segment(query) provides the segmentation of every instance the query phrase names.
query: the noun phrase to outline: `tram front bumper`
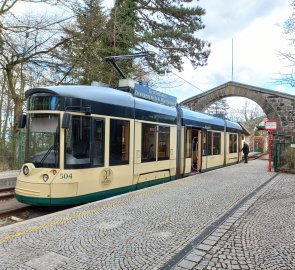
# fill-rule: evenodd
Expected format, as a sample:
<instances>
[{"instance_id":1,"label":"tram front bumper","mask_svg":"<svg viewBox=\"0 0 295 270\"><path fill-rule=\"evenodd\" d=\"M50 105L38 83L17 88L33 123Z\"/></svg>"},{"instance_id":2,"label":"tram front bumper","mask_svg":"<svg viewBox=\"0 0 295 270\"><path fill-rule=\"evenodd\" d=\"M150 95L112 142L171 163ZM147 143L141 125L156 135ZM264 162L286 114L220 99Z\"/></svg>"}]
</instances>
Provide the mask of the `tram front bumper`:
<instances>
[{"instance_id":1,"label":"tram front bumper","mask_svg":"<svg viewBox=\"0 0 295 270\"><path fill-rule=\"evenodd\" d=\"M31 204L46 205L50 204L50 186L49 184L39 183L32 183L25 181L18 180L15 189L15 196L17 200L23 203Z\"/></svg>"}]
</instances>

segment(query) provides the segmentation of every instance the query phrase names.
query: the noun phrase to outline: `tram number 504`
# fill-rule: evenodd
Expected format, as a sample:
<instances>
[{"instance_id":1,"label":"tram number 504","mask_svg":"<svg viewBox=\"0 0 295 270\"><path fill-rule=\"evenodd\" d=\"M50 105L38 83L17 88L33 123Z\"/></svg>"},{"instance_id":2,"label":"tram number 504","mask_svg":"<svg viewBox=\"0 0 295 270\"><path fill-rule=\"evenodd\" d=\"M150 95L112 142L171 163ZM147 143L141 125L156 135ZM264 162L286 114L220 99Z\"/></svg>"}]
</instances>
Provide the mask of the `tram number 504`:
<instances>
[{"instance_id":1,"label":"tram number 504","mask_svg":"<svg viewBox=\"0 0 295 270\"><path fill-rule=\"evenodd\" d=\"M67 179L72 179L72 173L67 174L69 173L62 173L64 174L60 174L60 179L66 180Z\"/></svg>"}]
</instances>

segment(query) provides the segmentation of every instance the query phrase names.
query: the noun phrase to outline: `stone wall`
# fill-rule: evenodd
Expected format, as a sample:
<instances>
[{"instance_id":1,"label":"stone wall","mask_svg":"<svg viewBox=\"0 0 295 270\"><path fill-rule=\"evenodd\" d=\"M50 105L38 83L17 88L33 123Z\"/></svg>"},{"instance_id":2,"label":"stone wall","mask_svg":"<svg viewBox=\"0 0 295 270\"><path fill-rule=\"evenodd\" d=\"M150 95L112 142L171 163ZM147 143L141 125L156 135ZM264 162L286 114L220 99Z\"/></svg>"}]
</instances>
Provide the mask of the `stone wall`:
<instances>
[{"instance_id":1,"label":"stone wall","mask_svg":"<svg viewBox=\"0 0 295 270\"><path fill-rule=\"evenodd\" d=\"M269 120L278 120L279 126L278 132L274 133L275 140L282 141L295 141L295 96L275 91L238 83L234 82L229 82L205 92L201 94L188 99L180 103L190 108L191 110L203 112L213 103L216 101L226 97L237 96L244 97L252 100L260 106Z\"/></svg>"}]
</instances>

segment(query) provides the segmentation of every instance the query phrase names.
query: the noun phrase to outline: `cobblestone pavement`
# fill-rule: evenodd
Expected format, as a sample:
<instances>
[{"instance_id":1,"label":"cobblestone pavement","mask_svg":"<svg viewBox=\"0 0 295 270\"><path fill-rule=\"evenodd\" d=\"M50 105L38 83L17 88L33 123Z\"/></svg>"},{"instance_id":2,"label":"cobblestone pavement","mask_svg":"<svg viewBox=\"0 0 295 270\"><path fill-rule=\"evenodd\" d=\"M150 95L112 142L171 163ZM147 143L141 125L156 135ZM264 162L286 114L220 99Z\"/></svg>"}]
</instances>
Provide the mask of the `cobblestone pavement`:
<instances>
[{"instance_id":1,"label":"cobblestone pavement","mask_svg":"<svg viewBox=\"0 0 295 270\"><path fill-rule=\"evenodd\" d=\"M173 268L174 270L187 269L253 269L257 270L261 269L278 270L284 269L288 270L295 269L295 175L285 174L280 174L265 189L258 193L230 217L207 238L190 252Z\"/></svg>"},{"instance_id":2,"label":"cobblestone pavement","mask_svg":"<svg viewBox=\"0 0 295 270\"><path fill-rule=\"evenodd\" d=\"M265 161L256 160L245 164L240 164L164 184L147 189L134 192L115 198L89 204L43 217L8 226L0 229L0 269L158 269L164 266L173 256L177 254L203 231L206 227L236 204L247 195L276 174L267 172L267 165ZM286 212L278 211L279 219L274 216L277 226L273 239L274 249L266 253L268 232L263 231L266 225L260 224L265 218L271 218L271 208L277 205L267 206L267 198L265 204L264 214L258 215L254 211L250 218L254 215L254 219L244 220L234 216L229 221L237 220L231 225L227 224L213 235L204 245L205 250L199 247L195 250L200 262L195 259L181 261L191 263L191 267L198 267L208 261L209 263L220 260L224 256L224 260L231 260L232 267L241 265L242 260L250 268L252 263L253 267L258 259L265 263L265 256L272 256L276 250L281 255L286 254L291 262L294 256L287 250L295 250L292 246L294 241L294 233L291 226L287 226L288 238L284 232L285 228L279 220L290 222L285 219ZM255 254L248 255L244 250L245 245L250 249L258 248ZM236 225L243 231L236 231L236 235L231 232L227 235L228 230ZM227 257L231 250L234 246L235 256ZM285 235L277 242L276 237L280 233ZM217 257L211 252L211 248L216 250ZM245 227L240 227L240 221L246 223ZM284 243L290 243L286 252ZM285 197L279 197L283 204ZM274 263L283 263L280 259ZM246 259L241 260L239 255ZM257 219L262 221L254 223ZM286 189L286 193L292 192Z\"/></svg>"}]
</instances>

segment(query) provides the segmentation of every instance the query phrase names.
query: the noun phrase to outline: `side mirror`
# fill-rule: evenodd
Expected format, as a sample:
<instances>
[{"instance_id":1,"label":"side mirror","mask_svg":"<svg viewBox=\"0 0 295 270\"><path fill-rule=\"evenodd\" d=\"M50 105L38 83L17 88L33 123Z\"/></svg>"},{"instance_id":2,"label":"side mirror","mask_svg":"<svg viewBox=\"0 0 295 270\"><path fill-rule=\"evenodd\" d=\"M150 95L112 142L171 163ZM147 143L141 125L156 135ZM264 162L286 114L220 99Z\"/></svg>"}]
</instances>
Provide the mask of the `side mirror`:
<instances>
[{"instance_id":1,"label":"side mirror","mask_svg":"<svg viewBox=\"0 0 295 270\"><path fill-rule=\"evenodd\" d=\"M19 117L18 128L21 129L25 128L26 124L26 122L27 116L23 114L22 113Z\"/></svg>"},{"instance_id":2,"label":"side mirror","mask_svg":"<svg viewBox=\"0 0 295 270\"><path fill-rule=\"evenodd\" d=\"M72 115L67 113L64 113L62 121L62 128L67 129L70 127L71 119L72 119Z\"/></svg>"}]
</instances>

